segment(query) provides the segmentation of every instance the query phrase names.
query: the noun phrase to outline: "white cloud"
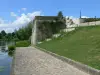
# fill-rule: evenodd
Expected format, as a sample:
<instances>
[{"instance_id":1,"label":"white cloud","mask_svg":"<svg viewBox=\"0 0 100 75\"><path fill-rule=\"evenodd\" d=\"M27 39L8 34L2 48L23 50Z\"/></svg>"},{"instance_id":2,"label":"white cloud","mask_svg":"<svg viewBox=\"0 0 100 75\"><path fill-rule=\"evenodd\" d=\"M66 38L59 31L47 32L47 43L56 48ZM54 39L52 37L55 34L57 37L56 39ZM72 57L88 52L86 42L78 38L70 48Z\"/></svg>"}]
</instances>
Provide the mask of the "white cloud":
<instances>
[{"instance_id":1,"label":"white cloud","mask_svg":"<svg viewBox=\"0 0 100 75\"><path fill-rule=\"evenodd\" d=\"M35 11L37 12L29 13L26 15L31 19L33 19L35 16L34 15L38 16L42 14L41 13L40 11Z\"/></svg>"},{"instance_id":2,"label":"white cloud","mask_svg":"<svg viewBox=\"0 0 100 75\"><path fill-rule=\"evenodd\" d=\"M0 20L0 24L4 23L4 21L1 17Z\"/></svg>"},{"instance_id":3,"label":"white cloud","mask_svg":"<svg viewBox=\"0 0 100 75\"><path fill-rule=\"evenodd\" d=\"M81 16L81 18L90 18L87 16Z\"/></svg>"},{"instance_id":4,"label":"white cloud","mask_svg":"<svg viewBox=\"0 0 100 75\"><path fill-rule=\"evenodd\" d=\"M13 12L10 13L12 17L17 17L17 15Z\"/></svg>"},{"instance_id":5,"label":"white cloud","mask_svg":"<svg viewBox=\"0 0 100 75\"><path fill-rule=\"evenodd\" d=\"M14 16L15 17L15 16L19 18L16 18L17 19L12 22L6 23L5 23L3 19L0 19L0 23L1 21L0 26L0 31L3 30L7 31L5 32L10 32L14 31L14 30L26 25L32 20L33 20L35 16L37 16L41 15L41 12L39 11L35 11L35 12L24 14L24 13L20 15L22 16L19 17L14 13L10 16Z\"/></svg>"},{"instance_id":6,"label":"white cloud","mask_svg":"<svg viewBox=\"0 0 100 75\"><path fill-rule=\"evenodd\" d=\"M26 11L28 9L26 8L21 8L22 9L18 10L19 14L21 11Z\"/></svg>"},{"instance_id":7,"label":"white cloud","mask_svg":"<svg viewBox=\"0 0 100 75\"><path fill-rule=\"evenodd\" d=\"M25 25L29 23L30 21L34 19L35 16L37 16L41 15L41 12L39 11L35 11L37 12L34 12L26 14L22 13L24 14L20 14L22 15L16 20L11 24L13 24L20 27Z\"/></svg>"},{"instance_id":8,"label":"white cloud","mask_svg":"<svg viewBox=\"0 0 100 75\"><path fill-rule=\"evenodd\" d=\"M28 8L23 8L20 10L26 11L27 9Z\"/></svg>"},{"instance_id":9,"label":"white cloud","mask_svg":"<svg viewBox=\"0 0 100 75\"><path fill-rule=\"evenodd\" d=\"M66 18L68 18L73 19L77 17L72 16L66 16Z\"/></svg>"}]
</instances>

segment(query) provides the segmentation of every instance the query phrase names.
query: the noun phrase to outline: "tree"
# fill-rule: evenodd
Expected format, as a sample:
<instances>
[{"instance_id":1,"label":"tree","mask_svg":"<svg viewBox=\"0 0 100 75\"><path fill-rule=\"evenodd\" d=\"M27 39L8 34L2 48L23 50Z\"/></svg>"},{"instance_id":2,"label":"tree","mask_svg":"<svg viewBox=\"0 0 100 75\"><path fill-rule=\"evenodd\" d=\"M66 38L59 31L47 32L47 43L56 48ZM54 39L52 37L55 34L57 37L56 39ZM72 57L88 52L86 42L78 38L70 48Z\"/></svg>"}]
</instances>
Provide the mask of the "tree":
<instances>
[{"instance_id":1,"label":"tree","mask_svg":"<svg viewBox=\"0 0 100 75\"><path fill-rule=\"evenodd\" d=\"M6 34L6 33L3 29L1 32L2 37L3 36L7 35Z\"/></svg>"},{"instance_id":2,"label":"tree","mask_svg":"<svg viewBox=\"0 0 100 75\"><path fill-rule=\"evenodd\" d=\"M12 32L12 36L15 36L15 32Z\"/></svg>"},{"instance_id":3,"label":"tree","mask_svg":"<svg viewBox=\"0 0 100 75\"><path fill-rule=\"evenodd\" d=\"M2 39L2 36L0 32L0 39Z\"/></svg>"},{"instance_id":4,"label":"tree","mask_svg":"<svg viewBox=\"0 0 100 75\"><path fill-rule=\"evenodd\" d=\"M59 11L57 16L58 16L59 19L62 19L63 18L63 14L62 11Z\"/></svg>"},{"instance_id":5,"label":"tree","mask_svg":"<svg viewBox=\"0 0 100 75\"><path fill-rule=\"evenodd\" d=\"M62 11L59 11L58 14L58 20L56 20L57 29L58 31L63 28L63 29L66 28L66 19L63 15Z\"/></svg>"},{"instance_id":6,"label":"tree","mask_svg":"<svg viewBox=\"0 0 100 75\"><path fill-rule=\"evenodd\" d=\"M15 30L15 35L14 33L12 34L17 36L16 37L20 40L29 40L30 36L31 38L32 30L32 22L30 22L27 26L23 27L16 31Z\"/></svg>"},{"instance_id":7,"label":"tree","mask_svg":"<svg viewBox=\"0 0 100 75\"><path fill-rule=\"evenodd\" d=\"M12 40L12 33L8 33L7 35L6 33L6 40Z\"/></svg>"},{"instance_id":8,"label":"tree","mask_svg":"<svg viewBox=\"0 0 100 75\"><path fill-rule=\"evenodd\" d=\"M59 11L57 17L58 15L58 21L60 21L64 23L66 23L66 19L63 15L62 11Z\"/></svg>"},{"instance_id":9,"label":"tree","mask_svg":"<svg viewBox=\"0 0 100 75\"><path fill-rule=\"evenodd\" d=\"M6 33L3 29L1 32L1 39L6 40Z\"/></svg>"}]
</instances>

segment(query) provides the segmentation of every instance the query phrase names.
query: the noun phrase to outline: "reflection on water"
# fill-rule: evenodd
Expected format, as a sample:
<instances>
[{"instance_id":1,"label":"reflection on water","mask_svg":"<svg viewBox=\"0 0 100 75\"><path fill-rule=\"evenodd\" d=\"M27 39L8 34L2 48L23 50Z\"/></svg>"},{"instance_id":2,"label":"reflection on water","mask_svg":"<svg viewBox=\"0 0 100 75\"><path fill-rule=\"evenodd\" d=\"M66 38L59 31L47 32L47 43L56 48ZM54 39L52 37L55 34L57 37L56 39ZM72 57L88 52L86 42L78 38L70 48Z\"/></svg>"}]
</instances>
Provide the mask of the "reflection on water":
<instances>
[{"instance_id":1,"label":"reflection on water","mask_svg":"<svg viewBox=\"0 0 100 75\"><path fill-rule=\"evenodd\" d=\"M13 53L14 52L8 52L8 45L14 45L16 43L12 42L0 41L0 75L10 75L11 65L12 61L13 57L12 59Z\"/></svg>"},{"instance_id":2,"label":"reflection on water","mask_svg":"<svg viewBox=\"0 0 100 75\"><path fill-rule=\"evenodd\" d=\"M14 52L8 52L8 54L11 58L14 54Z\"/></svg>"},{"instance_id":3,"label":"reflection on water","mask_svg":"<svg viewBox=\"0 0 100 75\"><path fill-rule=\"evenodd\" d=\"M3 52L8 52L8 47L6 46L0 46L0 51Z\"/></svg>"}]
</instances>

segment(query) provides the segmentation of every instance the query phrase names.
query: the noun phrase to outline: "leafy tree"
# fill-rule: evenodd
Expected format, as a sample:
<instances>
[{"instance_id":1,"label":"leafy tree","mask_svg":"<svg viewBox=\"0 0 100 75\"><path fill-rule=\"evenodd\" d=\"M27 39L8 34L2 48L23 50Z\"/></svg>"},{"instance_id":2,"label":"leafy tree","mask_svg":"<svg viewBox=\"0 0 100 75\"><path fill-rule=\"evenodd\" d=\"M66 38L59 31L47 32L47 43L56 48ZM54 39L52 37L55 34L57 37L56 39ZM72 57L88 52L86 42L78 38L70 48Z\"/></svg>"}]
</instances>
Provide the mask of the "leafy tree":
<instances>
[{"instance_id":1,"label":"leafy tree","mask_svg":"<svg viewBox=\"0 0 100 75\"><path fill-rule=\"evenodd\" d=\"M14 35L16 35L16 39L23 40L29 40L30 36L31 38L32 32L32 22L30 22L27 26L23 27L16 31L15 30L15 34L13 32L13 36Z\"/></svg>"},{"instance_id":2,"label":"leafy tree","mask_svg":"<svg viewBox=\"0 0 100 75\"><path fill-rule=\"evenodd\" d=\"M3 29L1 32L2 37L3 36L7 35L6 34L6 33Z\"/></svg>"},{"instance_id":3,"label":"leafy tree","mask_svg":"<svg viewBox=\"0 0 100 75\"><path fill-rule=\"evenodd\" d=\"M0 32L0 39L2 39L2 36Z\"/></svg>"},{"instance_id":4,"label":"leafy tree","mask_svg":"<svg viewBox=\"0 0 100 75\"><path fill-rule=\"evenodd\" d=\"M66 23L66 19L63 15L62 11L59 11L57 17L58 15L58 21L60 21L65 24ZM57 19L56 18L56 20L57 20Z\"/></svg>"},{"instance_id":5,"label":"leafy tree","mask_svg":"<svg viewBox=\"0 0 100 75\"><path fill-rule=\"evenodd\" d=\"M15 32L10 33L13 35L11 36L15 36Z\"/></svg>"},{"instance_id":6,"label":"leafy tree","mask_svg":"<svg viewBox=\"0 0 100 75\"><path fill-rule=\"evenodd\" d=\"M6 36L7 40L12 40L12 34L10 33L9 32Z\"/></svg>"},{"instance_id":7,"label":"leafy tree","mask_svg":"<svg viewBox=\"0 0 100 75\"><path fill-rule=\"evenodd\" d=\"M57 16L61 19L63 18L63 14L62 11L59 11Z\"/></svg>"}]
</instances>

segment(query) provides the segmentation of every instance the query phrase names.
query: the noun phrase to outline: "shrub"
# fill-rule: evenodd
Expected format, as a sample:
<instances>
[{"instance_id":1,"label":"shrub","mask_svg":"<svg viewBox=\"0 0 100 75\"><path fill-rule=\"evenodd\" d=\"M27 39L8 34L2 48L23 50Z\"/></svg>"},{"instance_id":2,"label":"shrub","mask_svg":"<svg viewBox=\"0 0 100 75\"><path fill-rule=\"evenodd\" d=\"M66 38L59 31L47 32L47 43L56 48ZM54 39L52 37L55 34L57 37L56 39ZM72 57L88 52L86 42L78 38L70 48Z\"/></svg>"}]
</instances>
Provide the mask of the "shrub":
<instances>
[{"instance_id":1,"label":"shrub","mask_svg":"<svg viewBox=\"0 0 100 75\"><path fill-rule=\"evenodd\" d=\"M8 46L8 50L10 51L14 51L16 47L12 45L13 46Z\"/></svg>"},{"instance_id":2,"label":"shrub","mask_svg":"<svg viewBox=\"0 0 100 75\"><path fill-rule=\"evenodd\" d=\"M28 47L30 45L29 41L20 41L16 42L16 47Z\"/></svg>"},{"instance_id":3,"label":"shrub","mask_svg":"<svg viewBox=\"0 0 100 75\"><path fill-rule=\"evenodd\" d=\"M16 51L8 51L8 54L10 57L14 56L14 52Z\"/></svg>"}]
</instances>

